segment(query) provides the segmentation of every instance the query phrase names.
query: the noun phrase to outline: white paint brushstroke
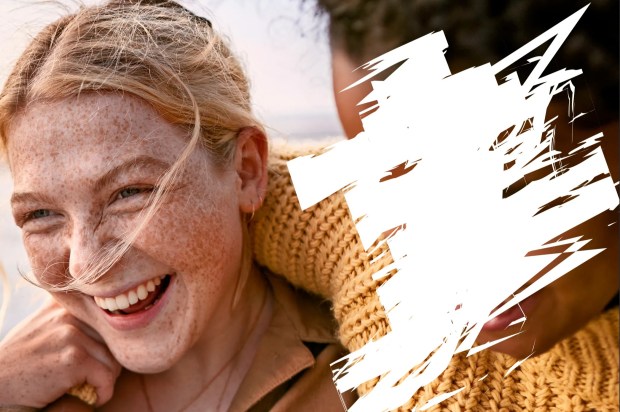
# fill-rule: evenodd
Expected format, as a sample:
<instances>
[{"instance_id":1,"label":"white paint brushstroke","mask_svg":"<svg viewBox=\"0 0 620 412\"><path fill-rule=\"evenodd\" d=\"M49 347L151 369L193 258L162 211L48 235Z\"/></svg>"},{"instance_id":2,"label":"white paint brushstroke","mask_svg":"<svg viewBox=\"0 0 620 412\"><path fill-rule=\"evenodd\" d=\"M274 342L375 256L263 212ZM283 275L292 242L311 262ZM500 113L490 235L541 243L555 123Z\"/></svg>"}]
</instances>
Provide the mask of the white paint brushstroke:
<instances>
[{"instance_id":1,"label":"white paint brushstroke","mask_svg":"<svg viewBox=\"0 0 620 412\"><path fill-rule=\"evenodd\" d=\"M545 69L584 12L584 8L496 64L477 67L452 75L443 54L448 45L442 31L430 34L366 63L369 74L349 87L368 81L382 71L401 64L384 82L372 81L373 90L361 103L377 102L363 119L364 131L353 139L330 147L324 154L297 158L287 163L303 209L342 189L364 248L368 250L375 241L387 242L395 263L374 275L375 280L396 271L377 291L392 330L334 364L334 379L339 392L346 392L380 375L378 385L354 404L350 411L386 411L406 403L415 392L438 377L445 370L454 354L467 351L468 356L512 336L474 348L475 341L484 323L509 309L602 251L581 249L589 242L578 237L549 243L560 234L618 204L618 197L600 146L601 132L585 140L565 156L553 149L556 119L545 122L546 109L555 94L569 92L569 114L573 114L572 97L575 91L570 80L582 71L565 69L541 76ZM522 84L515 72L506 75L499 86L495 76L550 40L544 55L529 59L535 66ZM518 293L530 281L558 257L558 253L527 256L529 252L565 244L568 257ZM541 177L504 199L503 190L529 174L550 166L554 172ZM411 169L407 174L380 182L400 163ZM417 407L427 408L454 394L456 390ZM584 159L567 169L562 163L573 155ZM544 208L551 202L567 195L572 197L560 205ZM381 235L395 227L401 228L384 240ZM608 177L591 182L601 174Z\"/></svg>"},{"instance_id":2,"label":"white paint brushstroke","mask_svg":"<svg viewBox=\"0 0 620 412\"><path fill-rule=\"evenodd\" d=\"M527 320L526 319L525 314L524 316L511 322L508 326L508 327L512 327L511 326L523 323Z\"/></svg>"},{"instance_id":3,"label":"white paint brushstroke","mask_svg":"<svg viewBox=\"0 0 620 412\"><path fill-rule=\"evenodd\" d=\"M520 334L524 332L521 331L511 335L491 341L484 343L486 344L479 345L470 349L467 355L468 356L470 356L487 349L495 345L507 340ZM455 353L461 352L457 350L457 352Z\"/></svg>"},{"instance_id":4,"label":"white paint brushstroke","mask_svg":"<svg viewBox=\"0 0 620 412\"><path fill-rule=\"evenodd\" d=\"M437 396L433 398L425 405L421 408L418 410L423 411L424 411L431 408L431 407L436 405L452 396L453 396L462 391L465 388L461 388L451 392L445 393Z\"/></svg>"},{"instance_id":5,"label":"white paint brushstroke","mask_svg":"<svg viewBox=\"0 0 620 412\"><path fill-rule=\"evenodd\" d=\"M524 362L528 359L533 355L533 353L527 356L527 357L516 362L505 372L504 377L505 378Z\"/></svg>"}]
</instances>

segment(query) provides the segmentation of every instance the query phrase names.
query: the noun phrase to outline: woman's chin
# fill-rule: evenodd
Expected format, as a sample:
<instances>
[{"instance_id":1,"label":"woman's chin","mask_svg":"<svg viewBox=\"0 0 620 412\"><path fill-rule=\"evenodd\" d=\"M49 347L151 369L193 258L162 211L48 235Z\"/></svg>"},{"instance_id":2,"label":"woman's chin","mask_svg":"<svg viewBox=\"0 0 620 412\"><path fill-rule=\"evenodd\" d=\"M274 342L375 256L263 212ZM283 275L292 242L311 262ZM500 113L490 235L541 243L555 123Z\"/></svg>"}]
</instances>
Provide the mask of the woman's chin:
<instances>
[{"instance_id":1,"label":"woman's chin","mask_svg":"<svg viewBox=\"0 0 620 412\"><path fill-rule=\"evenodd\" d=\"M164 372L169 369L173 366L173 364L165 365L155 365L151 362L148 364L142 364L142 363L133 365L135 362L129 365L126 365L120 362L123 367L128 370L135 373L140 374L155 374Z\"/></svg>"},{"instance_id":2,"label":"woman's chin","mask_svg":"<svg viewBox=\"0 0 620 412\"><path fill-rule=\"evenodd\" d=\"M121 365L126 369L133 372L143 374L151 374L163 372L173 367L178 361L182 354L176 354L169 350L161 348L156 348L140 351L140 347L135 351L127 351L126 348L118 350L110 348L114 356Z\"/></svg>"}]
</instances>

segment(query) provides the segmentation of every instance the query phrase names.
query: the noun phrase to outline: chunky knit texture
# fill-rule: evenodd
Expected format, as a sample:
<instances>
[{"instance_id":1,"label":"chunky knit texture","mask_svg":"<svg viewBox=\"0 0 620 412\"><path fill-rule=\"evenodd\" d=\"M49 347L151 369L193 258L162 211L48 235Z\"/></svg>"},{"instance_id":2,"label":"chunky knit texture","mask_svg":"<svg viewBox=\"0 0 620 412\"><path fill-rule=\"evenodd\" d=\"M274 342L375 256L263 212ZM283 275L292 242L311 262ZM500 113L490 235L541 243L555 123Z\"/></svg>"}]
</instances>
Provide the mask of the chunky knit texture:
<instances>
[{"instance_id":1,"label":"chunky knit texture","mask_svg":"<svg viewBox=\"0 0 620 412\"><path fill-rule=\"evenodd\" d=\"M331 300L335 317L339 324L339 339L351 351L357 350L372 338L382 336L389 331L389 326L376 292L379 283L371 279L373 273L392 262L384 247L366 254L355 229L342 194L336 194L305 211L301 211L285 162L297 156L317 152L316 147L279 147L272 153L269 191L265 203L253 221L252 233L256 260L270 270L285 277L290 283ZM462 391L428 411L618 411L618 351L618 309L616 308L595 319L573 336L561 342L545 354L527 360L506 377L506 373L515 362L514 358L486 350L471 356L457 355L441 376L421 390L401 410L408 410L421 406L433 397L465 387ZM358 389L359 394L364 394L372 388L376 382L369 382ZM382 255L377 261L372 258Z\"/></svg>"}]
</instances>

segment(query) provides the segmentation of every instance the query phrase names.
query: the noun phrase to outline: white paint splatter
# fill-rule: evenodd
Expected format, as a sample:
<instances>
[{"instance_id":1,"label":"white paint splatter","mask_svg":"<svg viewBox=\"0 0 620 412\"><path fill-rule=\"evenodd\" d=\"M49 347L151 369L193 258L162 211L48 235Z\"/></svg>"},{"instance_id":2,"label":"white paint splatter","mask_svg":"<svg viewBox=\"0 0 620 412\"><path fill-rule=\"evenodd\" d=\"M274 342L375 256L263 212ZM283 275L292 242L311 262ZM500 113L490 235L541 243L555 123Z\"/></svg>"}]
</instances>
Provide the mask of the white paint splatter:
<instances>
[{"instance_id":1,"label":"white paint splatter","mask_svg":"<svg viewBox=\"0 0 620 412\"><path fill-rule=\"evenodd\" d=\"M444 56L447 43L443 32L432 33L369 62L365 67L371 72L352 87L397 64L401 65L383 82L372 81L373 90L361 103L378 102L363 120L364 131L352 140L339 143L320 156L300 157L288 164L303 209L344 188L347 203L366 250L386 231L401 226L387 241L395 264L375 275L377 279L395 268L398 272L377 290L390 322L391 332L342 359L343 366L335 371L337 390L344 392L378 376L383 376L373 390L357 401L350 411L380 411L394 409L408 401L417 390L435 379L445 370L455 352L478 352L498 341L471 349L484 323L512 307L601 251L581 249L588 241L576 238L547 243L563 232L617 205L618 197L599 143L601 133L588 138L567 155L561 155L553 146L555 119L545 123L546 110L554 94L575 92L571 81L581 70L560 70L542 77L542 73L585 10L583 9L494 65L487 64L452 75ZM528 61L536 66L521 84L516 73L509 74L499 86L496 76L549 40L547 52ZM514 293L558 257L560 253L528 256L529 252L564 244L568 257L519 293ZM504 189L536 171L540 176L515 193L504 196ZM397 165L404 165L408 172L398 177L386 179ZM562 165L570 156L579 156L580 162L569 167ZM452 393L434 398L426 407L449 397ZM553 206L552 201L568 196L562 204ZM514 297L494 311L508 295Z\"/></svg>"}]
</instances>

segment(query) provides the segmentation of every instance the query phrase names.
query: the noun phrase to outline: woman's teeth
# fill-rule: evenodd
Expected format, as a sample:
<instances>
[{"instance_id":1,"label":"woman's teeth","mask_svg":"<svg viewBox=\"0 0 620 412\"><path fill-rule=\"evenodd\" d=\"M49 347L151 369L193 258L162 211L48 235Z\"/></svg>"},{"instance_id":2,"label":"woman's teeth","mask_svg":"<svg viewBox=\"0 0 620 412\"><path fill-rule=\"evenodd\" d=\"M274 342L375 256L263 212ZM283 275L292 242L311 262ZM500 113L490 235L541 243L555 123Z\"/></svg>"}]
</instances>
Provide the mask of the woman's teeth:
<instances>
[{"instance_id":1,"label":"woman's teeth","mask_svg":"<svg viewBox=\"0 0 620 412\"><path fill-rule=\"evenodd\" d=\"M139 301L145 300L148 296L149 292L154 292L157 286L161 284L161 280L166 276L164 276L153 278L131 290L113 297L104 298L95 296L94 300L99 307L105 310L112 312L126 309L130 306L135 304Z\"/></svg>"}]
</instances>

